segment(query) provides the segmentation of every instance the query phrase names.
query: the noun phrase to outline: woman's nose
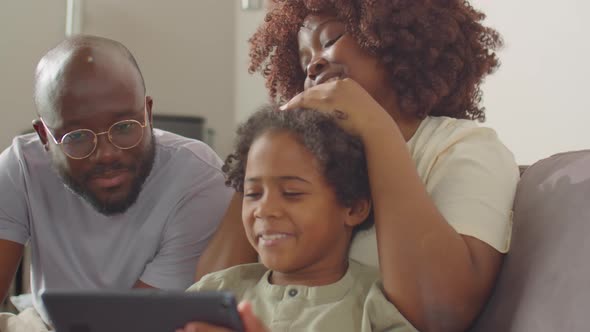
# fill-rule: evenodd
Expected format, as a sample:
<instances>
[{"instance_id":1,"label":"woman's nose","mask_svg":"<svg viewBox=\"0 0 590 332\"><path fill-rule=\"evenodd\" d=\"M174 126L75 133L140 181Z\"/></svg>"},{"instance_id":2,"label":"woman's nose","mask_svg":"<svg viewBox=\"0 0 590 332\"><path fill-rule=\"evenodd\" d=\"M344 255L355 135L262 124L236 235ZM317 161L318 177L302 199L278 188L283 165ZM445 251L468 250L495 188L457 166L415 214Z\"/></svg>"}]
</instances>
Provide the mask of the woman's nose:
<instances>
[{"instance_id":1,"label":"woman's nose","mask_svg":"<svg viewBox=\"0 0 590 332\"><path fill-rule=\"evenodd\" d=\"M307 75L311 80L315 80L319 74L320 74L324 71L325 71L328 65L328 61L323 57L316 57L315 59L311 61L307 67Z\"/></svg>"}]
</instances>

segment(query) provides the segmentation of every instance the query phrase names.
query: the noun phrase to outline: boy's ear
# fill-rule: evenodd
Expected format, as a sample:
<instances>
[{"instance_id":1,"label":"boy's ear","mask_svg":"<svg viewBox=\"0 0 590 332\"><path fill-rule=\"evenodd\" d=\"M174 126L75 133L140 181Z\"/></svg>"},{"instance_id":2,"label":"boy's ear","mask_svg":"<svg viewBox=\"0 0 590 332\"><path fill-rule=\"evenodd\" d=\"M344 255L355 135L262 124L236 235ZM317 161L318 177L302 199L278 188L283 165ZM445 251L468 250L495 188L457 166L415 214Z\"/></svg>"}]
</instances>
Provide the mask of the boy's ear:
<instances>
[{"instance_id":1,"label":"boy's ear","mask_svg":"<svg viewBox=\"0 0 590 332\"><path fill-rule=\"evenodd\" d=\"M360 224L366 220L370 213L372 208L372 204L370 200L366 199L360 199L353 203L349 210L348 214L348 218L346 220L346 224L353 227Z\"/></svg>"}]
</instances>

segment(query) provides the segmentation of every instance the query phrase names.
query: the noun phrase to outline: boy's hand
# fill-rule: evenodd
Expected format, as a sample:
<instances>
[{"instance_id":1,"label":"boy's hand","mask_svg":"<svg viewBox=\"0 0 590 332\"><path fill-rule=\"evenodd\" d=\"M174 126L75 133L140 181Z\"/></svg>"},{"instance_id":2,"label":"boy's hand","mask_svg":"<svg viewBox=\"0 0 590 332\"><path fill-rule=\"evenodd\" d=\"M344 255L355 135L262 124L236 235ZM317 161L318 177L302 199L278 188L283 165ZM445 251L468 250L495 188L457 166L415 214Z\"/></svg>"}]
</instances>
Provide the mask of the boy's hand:
<instances>
[{"instance_id":1,"label":"boy's hand","mask_svg":"<svg viewBox=\"0 0 590 332\"><path fill-rule=\"evenodd\" d=\"M250 303L242 301L238 306L238 311L241 317L245 332L269 332L268 328L264 324L253 312ZM191 322L186 325L183 329L176 330L176 332L232 332L229 329L200 322Z\"/></svg>"}]
</instances>

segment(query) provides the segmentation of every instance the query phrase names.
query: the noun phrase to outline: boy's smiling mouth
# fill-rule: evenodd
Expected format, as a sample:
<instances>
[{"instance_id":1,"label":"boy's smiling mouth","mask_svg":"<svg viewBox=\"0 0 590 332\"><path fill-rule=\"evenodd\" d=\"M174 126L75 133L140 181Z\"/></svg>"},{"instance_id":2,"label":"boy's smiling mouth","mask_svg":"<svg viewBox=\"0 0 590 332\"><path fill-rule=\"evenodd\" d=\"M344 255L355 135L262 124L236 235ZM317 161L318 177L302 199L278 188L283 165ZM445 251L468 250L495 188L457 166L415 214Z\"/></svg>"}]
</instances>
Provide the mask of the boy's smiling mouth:
<instances>
[{"instance_id":1,"label":"boy's smiling mouth","mask_svg":"<svg viewBox=\"0 0 590 332\"><path fill-rule=\"evenodd\" d=\"M259 246L267 247L279 245L280 244L286 240L293 237L293 234L281 232L264 232L257 235L257 241Z\"/></svg>"}]
</instances>

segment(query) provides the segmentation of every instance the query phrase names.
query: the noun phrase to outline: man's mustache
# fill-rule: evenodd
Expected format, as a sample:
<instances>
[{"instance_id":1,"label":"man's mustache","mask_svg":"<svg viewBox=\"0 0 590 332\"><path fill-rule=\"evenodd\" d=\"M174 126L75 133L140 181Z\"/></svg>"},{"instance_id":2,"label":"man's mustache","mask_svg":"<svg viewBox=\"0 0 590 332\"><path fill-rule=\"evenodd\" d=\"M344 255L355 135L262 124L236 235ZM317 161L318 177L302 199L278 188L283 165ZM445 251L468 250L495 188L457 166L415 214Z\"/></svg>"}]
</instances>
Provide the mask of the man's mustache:
<instances>
[{"instance_id":1,"label":"man's mustache","mask_svg":"<svg viewBox=\"0 0 590 332\"><path fill-rule=\"evenodd\" d=\"M97 177L101 177L115 172L123 171L127 171L134 172L136 167L131 166L127 166L121 163L113 163L107 165L101 164L97 165L90 170L85 176L86 180Z\"/></svg>"}]
</instances>

